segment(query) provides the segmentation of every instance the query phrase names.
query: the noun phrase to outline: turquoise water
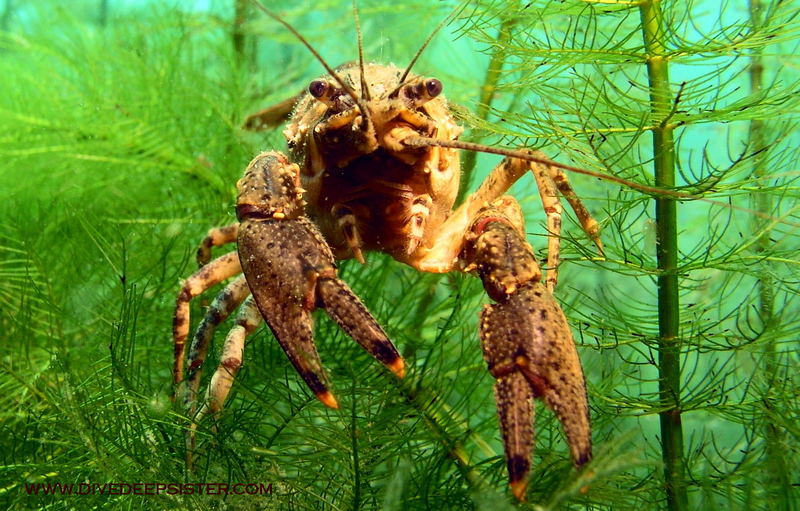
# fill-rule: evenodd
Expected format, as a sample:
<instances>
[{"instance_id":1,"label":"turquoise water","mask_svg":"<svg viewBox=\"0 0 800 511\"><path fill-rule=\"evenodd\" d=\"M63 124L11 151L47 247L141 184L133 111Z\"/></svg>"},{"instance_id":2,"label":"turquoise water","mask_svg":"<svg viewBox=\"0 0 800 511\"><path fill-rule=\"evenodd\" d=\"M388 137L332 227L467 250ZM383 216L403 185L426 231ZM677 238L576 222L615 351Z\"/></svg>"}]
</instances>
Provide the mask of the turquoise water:
<instances>
[{"instance_id":1,"label":"turquoise water","mask_svg":"<svg viewBox=\"0 0 800 511\"><path fill-rule=\"evenodd\" d=\"M241 56L232 49L233 2L7 2L0 6L0 120L0 317L4 399L1 494L13 507L110 505L102 496L57 501L31 500L21 490L24 481L56 480L93 481L182 480L183 419L168 404L171 359L170 320L179 281L194 272L193 251L209 227L233 222L234 186L248 160L261 150L285 147L280 130L253 134L240 129L245 116L299 91L322 72L322 66L280 25L251 11ZM711 1L669 6L671 73L678 172L680 190L713 201L683 200L678 205L683 427L692 508L757 508L767 502L789 506L797 477L797 288L797 25L788 6L772 6L772 29L750 37L745 7ZM397 384L330 324L321 319L317 334L323 359L344 405L340 414L324 410L309 398L266 328L255 336L217 436L207 429L201 441L208 481L262 477L281 484L281 496L298 507L491 508L509 502L489 376L477 345L477 312L487 300L476 278L423 276L376 253L366 268L344 261L341 272L385 327L412 367L407 384ZM538 2L511 12L489 2L470 4L432 40L414 70L441 80L466 132L462 138L497 146L541 148L557 161L651 186L653 153L648 83L637 10L616 3ZM597 462L590 477L572 470L558 423L543 406L537 407L537 446L529 500L548 508L664 508L659 419L656 230L652 197L632 187L570 173L578 193L601 224L605 255L600 258L567 207L558 297L572 327L587 376ZM453 5L411 2L359 2L366 59L405 65ZM320 1L274 5L333 66L357 57L350 5ZM475 114L501 22L515 18L488 120ZM511 190L524 207L529 240L542 261L546 255L546 225L533 180L523 180ZM750 64L755 53L764 55L763 95L750 93ZM500 157L479 155L472 190ZM216 505L214 496L179 501L185 506ZM772 293L772 318L763 316L764 289ZM150 507L174 507L174 501L153 499ZM783 481L769 483L776 467L782 467Z\"/></svg>"}]
</instances>

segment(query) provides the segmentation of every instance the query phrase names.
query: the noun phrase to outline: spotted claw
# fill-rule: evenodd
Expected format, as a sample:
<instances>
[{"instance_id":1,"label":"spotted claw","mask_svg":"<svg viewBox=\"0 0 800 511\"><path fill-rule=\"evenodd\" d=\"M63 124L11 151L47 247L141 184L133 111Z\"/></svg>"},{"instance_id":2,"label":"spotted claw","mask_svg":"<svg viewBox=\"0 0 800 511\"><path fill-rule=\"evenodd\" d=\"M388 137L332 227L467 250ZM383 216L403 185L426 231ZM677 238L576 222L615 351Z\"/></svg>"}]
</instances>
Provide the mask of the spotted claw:
<instances>
[{"instance_id":1,"label":"spotted claw","mask_svg":"<svg viewBox=\"0 0 800 511\"><path fill-rule=\"evenodd\" d=\"M480 321L482 347L490 372L496 379L495 396L505 447L510 483L513 492L520 500L525 494L533 444L532 424L534 417L532 398L541 398L556 414L564 429L575 466L581 466L591 458L591 433L584 377L569 327L559 306L543 285L537 282L524 284L503 302L485 306Z\"/></svg>"},{"instance_id":2,"label":"spotted claw","mask_svg":"<svg viewBox=\"0 0 800 511\"><path fill-rule=\"evenodd\" d=\"M533 425L534 417L533 398L541 398L555 412L565 432L574 464L579 467L591 458L591 432L584 376L574 341L564 314L553 296L540 281L541 273L532 250L515 225L515 210L491 207L473 223L472 232L474 241L469 256L472 266L481 278L487 293L496 303L485 306L480 318L480 330L483 353L489 370L495 379L495 397L504 442L510 485L513 493L520 500L524 500L530 468L534 440Z\"/></svg>"},{"instance_id":3,"label":"spotted claw","mask_svg":"<svg viewBox=\"0 0 800 511\"><path fill-rule=\"evenodd\" d=\"M330 390L313 338L313 309L322 308L362 347L399 377L404 376L404 363L396 349L375 319L345 282L338 278L333 256L327 244L314 224L304 216L297 167L279 153L265 153L253 160L239 186L238 212L240 223L238 231L238 251L242 269L259 310L293 365L315 395L327 406L337 409L338 403Z\"/></svg>"}]
</instances>

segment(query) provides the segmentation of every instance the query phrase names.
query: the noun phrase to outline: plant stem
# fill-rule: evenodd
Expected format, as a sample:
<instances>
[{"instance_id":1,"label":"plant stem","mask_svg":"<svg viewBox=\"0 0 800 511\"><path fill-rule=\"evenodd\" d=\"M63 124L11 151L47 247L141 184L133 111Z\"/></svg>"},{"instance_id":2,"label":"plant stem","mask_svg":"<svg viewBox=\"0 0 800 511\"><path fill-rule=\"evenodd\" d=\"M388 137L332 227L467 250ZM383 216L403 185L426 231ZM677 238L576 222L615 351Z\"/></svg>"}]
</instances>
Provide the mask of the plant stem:
<instances>
[{"instance_id":1,"label":"plant stem","mask_svg":"<svg viewBox=\"0 0 800 511\"><path fill-rule=\"evenodd\" d=\"M102 27L106 27L108 20L108 14L109 0L100 0L98 20L98 25ZM10 8L11 0L7 4Z\"/></svg>"},{"instance_id":2,"label":"plant stem","mask_svg":"<svg viewBox=\"0 0 800 511\"><path fill-rule=\"evenodd\" d=\"M14 10L13 0L6 0L5 6L2 14L0 17L0 30L8 30L10 27L10 22L12 14Z\"/></svg>"},{"instance_id":3,"label":"plant stem","mask_svg":"<svg viewBox=\"0 0 800 511\"><path fill-rule=\"evenodd\" d=\"M245 34L243 30L243 26L247 21L249 0L235 0L234 11L235 9L232 31L232 43L237 63L241 65L245 63Z\"/></svg>"},{"instance_id":4,"label":"plant stem","mask_svg":"<svg viewBox=\"0 0 800 511\"><path fill-rule=\"evenodd\" d=\"M354 378L352 385L352 393L351 398L352 402L351 411L351 440L352 454L353 472L354 476L353 481L353 494L352 509L356 510L360 508L360 493L361 479L358 447L358 431L357 420L358 418L356 405L357 401L356 397L356 383Z\"/></svg>"},{"instance_id":5,"label":"plant stem","mask_svg":"<svg viewBox=\"0 0 800 511\"><path fill-rule=\"evenodd\" d=\"M667 503L668 510L681 510L689 508L684 476L683 441L680 395L681 379L680 356L681 343L680 339L679 292L677 269L678 261L676 202L668 198L656 198L658 282L658 311L659 333L658 350L659 392L662 410L660 414L661 441ZM645 0L639 5L646 52L651 104L655 126L653 130L653 142L655 181L656 187L671 188L675 186L675 150L673 138L673 127L668 123L673 101L669 82L668 61L665 55L663 17L659 0Z\"/></svg>"},{"instance_id":6,"label":"plant stem","mask_svg":"<svg viewBox=\"0 0 800 511\"><path fill-rule=\"evenodd\" d=\"M772 413L777 390L775 386L778 369L778 365L775 342L771 335L775 321L774 308L774 284L773 269L768 259L764 260L759 275L759 309L762 331L761 335L767 335L763 371L766 386L764 393L766 454L767 464L765 485L770 501L779 509L788 509L789 497L785 490L790 487L783 451L783 431L773 423ZM762 190L764 183L767 141L766 143L764 120L753 119L749 127L749 143L751 150L755 153L753 175L756 186L753 195L756 211L771 214L772 203L770 194ZM759 49L751 57L750 73L751 93L759 93L762 89L764 64ZM756 253L763 253L769 250L771 243L767 223L764 219L756 218L754 228L756 233L761 233L756 244ZM763 6L760 0L749 0L751 30L756 31L763 27Z\"/></svg>"},{"instance_id":7,"label":"plant stem","mask_svg":"<svg viewBox=\"0 0 800 511\"><path fill-rule=\"evenodd\" d=\"M511 16L505 19L500 26L497 38L490 62L487 69L485 78L480 90L480 96L477 108L476 116L482 120L487 120L496 89L506 59L506 46L511 34L511 29L518 18ZM456 203L460 204L470 187L478 153L471 151L467 151L464 156L462 167L463 174Z\"/></svg>"}]
</instances>

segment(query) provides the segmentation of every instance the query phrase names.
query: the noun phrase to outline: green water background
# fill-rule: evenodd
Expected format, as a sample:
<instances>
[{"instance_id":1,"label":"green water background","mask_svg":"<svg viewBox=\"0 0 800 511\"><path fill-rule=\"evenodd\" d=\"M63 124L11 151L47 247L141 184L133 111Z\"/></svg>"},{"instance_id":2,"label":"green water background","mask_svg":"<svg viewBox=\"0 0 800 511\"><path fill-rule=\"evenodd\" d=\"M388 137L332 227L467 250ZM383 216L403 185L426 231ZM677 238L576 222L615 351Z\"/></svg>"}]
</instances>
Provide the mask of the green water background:
<instances>
[{"instance_id":1,"label":"green water background","mask_svg":"<svg viewBox=\"0 0 800 511\"><path fill-rule=\"evenodd\" d=\"M143 507L484 508L511 506L490 384L477 341L477 312L486 299L476 278L422 275L374 253L367 268L344 262L341 272L383 324L412 367L406 382L397 383L330 323L321 319L316 338L343 407L338 413L326 410L309 396L266 329L255 334L217 435L206 426L201 437L199 481L275 482L271 499L201 496L43 498L25 495L25 482L184 482L182 419L169 403L171 358L170 321L179 281L194 272L193 251L209 227L232 222L235 184L248 160L259 151L284 147L280 129L255 135L239 129L246 115L297 92L323 71L306 49L276 23L251 12L242 55L231 45L233 2L170 5L139 2L6 2L0 39L0 349L2 400L0 494L12 508ZM686 124L678 130L679 184L705 192L719 204L689 201L679 204L681 300L683 427L692 508L796 509L798 476L797 367L798 310L797 119L797 22L786 5L772 39L737 44L732 26L748 27L746 5L708 1L669 10L678 34L672 72L673 93L683 91L674 118ZM648 183L652 174L647 86L635 16L622 5L575 2L533 2L520 13L488 120L477 118L479 98L501 23L510 16L502 3L472 3L430 43L414 71L440 79L467 132L463 138L499 146L540 148L559 161ZM558 295L571 323L588 379L597 459L589 472L575 473L557 423L543 406L537 407L537 447L528 506L604 509L663 508L656 351L655 234L652 203L645 193L571 174L576 189L603 227L606 258L599 258L568 212ZM453 5L361 2L366 59L404 65ZM323 1L276 5L333 66L356 57L353 17L349 5ZM546 228L533 180L523 180L511 190L524 206L530 242L544 256ZM764 122L766 176L757 181L751 121ZM766 94L751 95L748 70L754 52L764 53ZM472 189L500 158L482 154L478 159ZM774 305L772 317L759 313L765 276ZM738 208L758 209L757 196L768 198L765 219ZM770 452L769 427L781 431ZM765 232L769 247L754 242Z\"/></svg>"}]
</instances>

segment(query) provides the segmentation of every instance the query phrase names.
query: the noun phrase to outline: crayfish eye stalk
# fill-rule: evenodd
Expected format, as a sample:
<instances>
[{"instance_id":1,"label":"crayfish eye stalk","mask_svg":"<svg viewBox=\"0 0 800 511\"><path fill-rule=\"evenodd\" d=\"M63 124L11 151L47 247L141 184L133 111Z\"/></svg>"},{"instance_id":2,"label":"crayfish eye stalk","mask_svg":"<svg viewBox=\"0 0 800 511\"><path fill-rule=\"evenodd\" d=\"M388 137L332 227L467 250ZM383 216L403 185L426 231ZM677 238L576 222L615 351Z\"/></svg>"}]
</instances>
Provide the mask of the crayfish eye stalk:
<instances>
[{"instance_id":1,"label":"crayfish eye stalk","mask_svg":"<svg viewBox=\"0 0 800 511\"><path fill-rule=\"evenodd\" d=\"M329 81L322 79L312 81L309 85L308 91L311 96L323 103L334 113L338 113L352 107L353 100L363 115L360 129L365 132L373 131L371 116L368 104L363 98L355 97L350 97L345 90L334 86ZM366 92L368 89L365 81L362 86Z\"/></svg>"},{"instance_id":2,"label":"crayfish eye stalk","mask_svg":"<svg viewBox=\"0 0 800 511\"><path fill-rule=\"evenodd\" d=\"M334 111L341 111L342 107L340 99L343 93L343 91L332 85L327 80L323 80L315 80L310 83L308 89L309 94Z\"/></svg>"},{"instance_id":3,"label":"crayfish eye stalk","mask_svg":"<svg viewBox=\"0 0 800 511\"><path fill-rule=\"evenodd\" d=\"M443 90L443 86L442 82L435 78L425 78L402 86L399 91L402 97L410 107L414 108L422 105L440 95Z\"/></svg>"},{"instance_id":4,"label":"crayfish eye stalk","mask_svg":"<svg viewBox=\"0 0 800 511\"><path fill-rule=\"evenodd\" d=\"M304 206L303 195L304 190L300 187L299 168L296 164L291 163L284 155L276 152L265 152L254 158L248 166L243 177L238 181L237 186L239 192L236 209L239 221L249 220L284 219L295 219L302 215Z\"/></svg>"},{"instance_id":5,"label":"crayfish eye stalk","mask_svg":"<svg viewBox=\"0 0 800 511\"><path fill-rule=\"evenodd\" d=\"M331 88L328 82L324 80L313 80L309 85L308 90L311 95L316 98L322 100L323 97L330 95Z\"/></svg>"}]
</instances>

